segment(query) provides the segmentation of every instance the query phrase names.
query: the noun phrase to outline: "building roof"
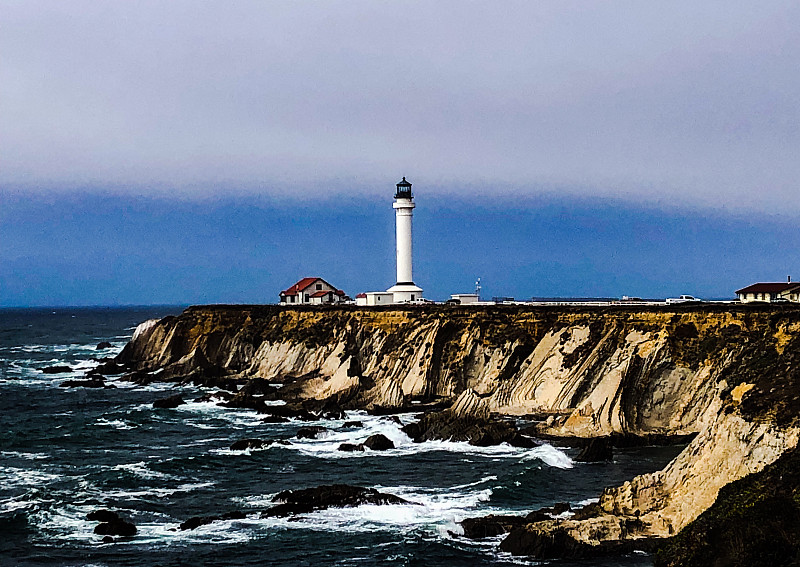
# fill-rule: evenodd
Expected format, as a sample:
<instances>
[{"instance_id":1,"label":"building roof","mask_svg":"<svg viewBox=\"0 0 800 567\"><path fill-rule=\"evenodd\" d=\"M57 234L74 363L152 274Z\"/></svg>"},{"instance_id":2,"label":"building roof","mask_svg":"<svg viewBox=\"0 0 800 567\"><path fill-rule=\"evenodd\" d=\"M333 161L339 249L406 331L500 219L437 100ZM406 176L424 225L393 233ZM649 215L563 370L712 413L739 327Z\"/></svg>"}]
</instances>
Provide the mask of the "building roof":
<instances>
[{"instance_id":1,"label":"building roof","mask_svg":"<svg viewBox=\"0 0 800 567\"><path fill-rule=\"evenodd\" d=\"M346 295L343 291L336 288L322 278L318 277L304 277L292 286L285 290L280 292L280 296L293 296L303 292L318 281L321 281L330 287L335 295L340 296ZM319 297L316 293L310 297Z\"/></svg>"},{"instance_id":2,"label":"building roof","mask_svg":"<svg viewBox=\"0 0 800 567\"><path fill-rule=\"evenodd\" d=\"M333 292L329 290L325 291L326 290L319 290L321 291L317 291L310 295L311 298L315 298L322 297L335 292Z\"/></svg>"},{"instance_id":3,"label":"building roof","mask_svg":"<svg viewBox=\"0 0 800 567\"><path fill-rule=\"evenodd\" d=\"M366 298L367 296L367 294L365 293L360 293L356 295L357 300L359 298Z\"/></svg>"},{"instance_id":4,"label":"building roof","mask_svg":"<svg viewBox=\"0 0 800 567\"><path fill-rule=\"evenodd\" d=\"M305 277L300 280L292 286L285 290L281 292L281 295L296 295L312 285L313 283L322 278L316 277Z\"/></svg>"},{"instance_id":5,"label":"building roof","mask_svg":"<svg viewBox=\"0 0 800 567\"><path fill-rule=\"evenodd\" d=\"M775 294L785 292L800 287L800 283L786 282L765 282L761 283L756 283L735 291L736 294L763 293Z\"/></svg>"}]
</instances>

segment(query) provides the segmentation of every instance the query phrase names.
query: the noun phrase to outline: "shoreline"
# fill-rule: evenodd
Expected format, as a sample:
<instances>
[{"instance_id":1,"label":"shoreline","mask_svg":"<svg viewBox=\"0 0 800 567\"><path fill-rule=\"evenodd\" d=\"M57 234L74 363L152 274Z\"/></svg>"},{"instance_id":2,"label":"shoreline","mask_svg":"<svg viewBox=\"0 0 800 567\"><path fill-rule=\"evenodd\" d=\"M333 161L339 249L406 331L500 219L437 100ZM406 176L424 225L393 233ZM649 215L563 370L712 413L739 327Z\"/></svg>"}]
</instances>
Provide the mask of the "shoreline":
<instances>
[{"instance_id":1,"label":"shoreline","mask_svg":"<svg viewBox=\"0 0 800 567\"><path fill-rule=\"evenodd\" d=\"M600 510L592 517L533 522L514 528L504 544L508 552L542 558L556 552L540 550L542 538L559 539L564 557L628 549L632 544L673 537L714 504L719 488L751 473L759 472L797 444L800 431L795 422L796 406L792 376L794 344L800 345L800 308L781 305L702 305L634 307L424 306L360 307L190 306L181 315L142 325L116 359L157 380L192 380L209 386L216 380L260 378L282 384L283 399L297 404L334 402L344 408L390 413L401 409L413 411L423 403L437 403L439 435L462 435L480 442L528 442L516 431L496 429L508 417L550 414L531 436L560 439L604 437L620 440L692 440L664 470L632 479L622 486L607 488L600 496ZM786 391L765 387L775 379L784 384ZM775 415L775 402L786 406Z\"/></svg>"}]
</instances>

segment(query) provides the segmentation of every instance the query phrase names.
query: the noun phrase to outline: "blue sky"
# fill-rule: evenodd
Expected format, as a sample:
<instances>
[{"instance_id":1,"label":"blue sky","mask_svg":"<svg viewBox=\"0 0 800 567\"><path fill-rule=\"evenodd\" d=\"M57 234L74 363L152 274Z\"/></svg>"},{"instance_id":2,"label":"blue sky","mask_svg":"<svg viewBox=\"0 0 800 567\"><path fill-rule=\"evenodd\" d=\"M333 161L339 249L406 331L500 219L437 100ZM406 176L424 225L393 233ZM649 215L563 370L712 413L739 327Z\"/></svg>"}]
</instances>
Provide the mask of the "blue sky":
<instances>
[{"instance_id":1,"label":"blue sky","mask_svg":"<svg viewBox=\"0 0 800 567\"><path fill-rule=\"evenodd\" d=\"M486 296L626 295L727 297L739 286L762 280L782 280L798 266L793 251L800 219L800 25L800 3L793 0L674 2L509 0L505 2L328 0L318 2L153 0L130 2L1 0L0 61L0 305L122 304L274 301L278 291L304 275L320 274L349 293L386 288L393 283L393 229L390 203L394 182L407 175L417 193L415 278L432 299L470 290L476 277L482 277Z\"/></svg>"},{"instance_id":2,"label":"blue sky","mask_svg":"<svg viewBox=\"0 0 800 567\"><path fill-rule=\"evenodd\" d=\"M394 283L394 217L391 184L381 199L338 198L316 203L249 197L198 201L89 194L59 198L19 197L7 200L0 215L3 245L0 249L0 305L95 305L210 302L253 303L275 302L279 291L303 276L320 275L350 294L387 288ZM446 299L449 293L470 292L477 277L482 277L485 296L637 296L660 297L689 293L704 297L731 297L735 289L758 280L783 280L796 265L786 246L800 237L796 219L771 215L715 215L707 211L634 206L618 201L567 198L493 199L426 197L422 188L416 192L415 231L415 279L431 299Z\"/></svg>"}]
</instances>

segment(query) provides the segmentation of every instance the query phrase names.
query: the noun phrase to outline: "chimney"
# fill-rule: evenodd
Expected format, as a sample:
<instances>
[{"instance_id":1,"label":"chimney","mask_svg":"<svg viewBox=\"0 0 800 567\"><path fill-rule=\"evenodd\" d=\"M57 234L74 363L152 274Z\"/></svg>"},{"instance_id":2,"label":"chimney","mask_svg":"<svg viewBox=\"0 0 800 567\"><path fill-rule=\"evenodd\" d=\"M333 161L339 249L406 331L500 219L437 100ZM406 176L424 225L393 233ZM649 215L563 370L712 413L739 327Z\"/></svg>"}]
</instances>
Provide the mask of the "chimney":
<instances>
[{"instance_id":1,"label":"chimney","mask_svg":"<svg viewBox=\"0 0 800 567\"><path fill-rule=\"evenodd\" d=\"M789 276L791 275L787 276L787 283L791 283L791 276Z\"/></svg>"}]
</instances>

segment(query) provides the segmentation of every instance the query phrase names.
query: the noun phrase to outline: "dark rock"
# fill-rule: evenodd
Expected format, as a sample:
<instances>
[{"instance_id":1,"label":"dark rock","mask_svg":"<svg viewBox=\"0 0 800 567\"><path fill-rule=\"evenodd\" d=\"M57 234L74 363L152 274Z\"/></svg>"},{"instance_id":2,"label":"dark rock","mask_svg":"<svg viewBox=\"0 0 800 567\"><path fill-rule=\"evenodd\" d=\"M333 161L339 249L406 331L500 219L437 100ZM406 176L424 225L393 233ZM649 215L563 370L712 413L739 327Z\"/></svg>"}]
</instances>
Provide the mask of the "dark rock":
<instances>
[{"instance_id":1,"label":"dark rock","mask_svg":"<svg viewBox=\"0 0 800 567\"><path fill-rule=\"evenodd\" d=\"M347 485L325 485L318 487L300 490L291 490L278 493L272 500L278 504L262 513L262 517L283 517L291 515L307 513L332 507L336 508L351 507L367 504L381 505L390 504L410 504L411 502L397 496L380 492L374 489Z\"/></svg>"},{"instance_id":2,"label":"dark rock","mask_svg":"<svg viewBox=\"0 0 800 567\"><path fill-rule=\"evenodd\" d=\"M153 402L153 407L159 409L172 409L177 407L185 403L180 395L177 394L163 399L159 399Z\"/></svg>"},{"instance_id":3,"label":"dark rock","mask_svg":"<svg viewBox=\"0 0 800 567\"><path fill-rule=\"evenodd\" d=\"M259 409L259 413L263 413L274 416L286 418L291 418L308 421L316 421L318 417L301 407L297 407L292 405L269 405Z\"/></svg>"},{"instance_id":4,"label":"dark rock","mask_svg":"<svg viewBox=\"0 0 800 567\"><path fill-rule=\"evenodd\" d=\"M489 446L511 441L518 436L515 427L511 424L502 420L495 420L469 415L463 416L457 415L451 411L446 410L439 412L426 414L417 423L404 426L402 430L416 442L435 440L468 441L471 445L482 446Z\"/></svg>"},{"instance_id":5,"label":"dark rock","mask_svg":"<svg viewBox=\"0 0 800 567\"><path fill-rule=\"evenodd\" d=\"M646 538L602 541L597 545L593 545L577 540L558 525L551 526L547 529L539 529L536 524L529 524L513 529L500 545L501 550L517 556L527 556L540 560L567 559L585 559L615 555L627 554L636 551L651 552L657 544L657 540Z\"/></svg>"},{"instance_id":6,"label":"dark rock","mask_svg":"<svg viewBox=\"0 0 800 567\"><path fill-rule=\"evenodd\" d=\"M225 407L243 409L253 409L260 412L267 412L266 399L262 396L255 396L249 393L239 392L227 401L220 404Z\"/></svg>"},{"instance_id":7,"label":"dark rock","mask_svg":"<svg viewBox=\"0 0 800 567\"><path fill-rule=\"evenodd\" d=\"M87 375L114 375L121 374L125 372L125 366L120 365L113 361L109 361L101 364L87 372Z\"/></svg>"},{"instance_id":8,"label":"dark rock","mask_svg":"<svg viewBox=\"0 0 800 567\"><path fill-rule=\"evenodd\" d=\"M467 518L460 522L464 531L464 536L471 539L480 539L499 535L510 532L513 528L527 524L526 518L521 516L503 515L490 515L485 517L473 518Z\"/></svg>"},{"instance_id":9,"label":"dark rock","mask_svg":"<svg viewBox=\"0 0 800 567\"><path fill-rule=\"evenodd\" d=\"M277 399L279 390L270 384L266 379L260 378L254 378L247 381L238 391L239 394L252 395L260 395L265 396L268 400L273 400Z\"/></svg>"},{"instance_id":10,"label":"dark rock","mask_svg":"<svg viewBox=\"0 0 800 567\"><path fill-rule=\"evenodd\" d=\"M66 365L55 365L47 367L41 369L41 373L42 372L46 374L50 374L69 373L73 371L72 368Z\"/></svg>"},{"instance_id":11,"label":"dark rock","mask_svg":"<svg viewBox=\"0 0 800 567\"><path fill-rule=\"evenodd\" d=\"M346 415L344 411L340 406L337 400L333 398L328 398L324 400L304 400L302 407L307 411L314 414L319 419L329 419L333 420L338 419L345 419Z\"/></svg>"},{"instance_id":12,"label":"dark rock","mask_svg":"<svg viewBox=\"0 0 800 567\"><path fill-rule=\"evenodd\" d=\"M95 388L102 388L106 386L106 385L102 377L95 377L85 380L66 380L60 383L58 387L67 387L72 388L76 387Z\"/></svg>"},{"instance_id":13,"label":"dark rock","mask_svg":"<svg viewBox=\"0 0 800 567\"><path fill-rule=\"evenodd\" d=\"M575 511L571 519L578 521L584 520L592 518L599 516L604 513L604 512L599 503L590 503L579 509Z\"/></svg>"},{"instance_id":14,"label":"dark rock","mask_svg":"<svg viewBox=\"0 0 800 567\"><path fill-rule=\"evenodd\" d=\"M566 512L571 511L571 504L564 502L560 502L552 505L552 515L560 515Z\"/></svg>"},{"instance_id":15,"label":"dark rock","mask_svg":"<svg viewBox=\"0 0 800 567\"><path fill-rule=\"evenodd\" d=\"M94 533L98 535L119 536L128 537L136 535L137 529L135 525L119 518L113 521L100 523L94 528Z\"/></svg>"},{"instance_id":16,"label":"dark rock","mask_svg":"<svg viewBox=\"0 0 800 567\"><path fill-rule=\"evenodd\" d=\"M595 462L612 461L613 457L613 451L611 439L608 437L596 437L590 439L580 453L575 459L576 462Z\"/></svg>"},{"instance_id":17,"label":"dark rock","mask_svg":"<svg viewBox=\"0 0 800 567\"><path fill-rule=\"evenodd\" d=\"M233 395L229 392L222 390L218 390L215 392L210 392L202 395L194 400L196 402L215 402L221 400L229 400L233 398Z\"/></svg>"},{"instance_id":18,"label":"dark rock","mask_svg":"<svg viewBox=\"0 0 800 567\"><path fill-rule=\"evenodd\" d=\"M289 419L284 417L274 415L270 415L261 419L261 423L285 423L289 422Z\"/></svg>"},{"instance_id":19,"label":"dark rock","mask_svg":"<svg viewBox=\"0 0 800 567\"><path fill-rule=\"evenodd\" d=\"M295 436L299 439L314 439L319 438L320 435L327 431L326 427L318 426L309 426L300 428L297 432Z\"/></svg>"},{"instance_id":20,"label":"dark rock","mask_svg":"<svg viewBox=\"0 0 800 567\"><path fill-rule=\"evenodd\" d=\"M507 442L514 447L521 448L534 448L541 445L543 443L536 439L531 438L527 436L516 434Z\"/></svg>"},{"instance_id":21,"label":"dark rock","mask_svg":"<svg viewBox=\"0 0 800 567\"><path fill-rule=\"evenodd\" d=\"M246 513L239 511L233 511L217 516L193 517L180 524L179 529L183 531L186 530L193 530L201 526L209 524L217 521L221 521L237 519L246 519Z\"/></svg>"},{"instance_id":22,"label":"dark rock","mask_svg":"<svg viewBox=\"0 0 800 567\"><path fill-rule=\"evenodd\" d=\"M244 439L238 440L231 445L229 449L240 451L250 449L259 449L274 443L273 439L265 441L260 439L250 438L252 439Z\"/></svg>"},{"instance_id":23,"label":"dark rock","mask_svg":"<svg viewBox=\"0 0 800 567\"><path fill-rule=\"evenodd\" d=\"M114 347L113 346L110 342L106 341L102 341L97 345L96 350L101 350L106 349Z\"/></svg>"},{"instance_id":24,"label":"dark rock","mask_svg":"<svg viewBox=\"0 0 800 567\"><path fill-rule=\"evenodd\" d=\"M111 536L104 536L101 541L103 542L101 543L112 543L115 541L113 537Z\"/></svg>"},{"instance_id":25,"label":"dark rock","mask_svg":"<svg viewBox=\"0 0 800 567\"><path fill-rule=\"evenodd\" d=\"M239 381L233 378L217 375L215 372L209 375L202 371L190 374L179 378L182 384L192 384L199 387L216 388L234 393L239 392Z\"/></svg>"},{"instance_id":26,"label":"dark rock","mask_svg":"<svg viewBox=\"0 0 800 567\"><path fill-rule=\"evenodd\" d=\"M346 452L364 452L364 444L360 444L342 443L336 450Z\"/></svg>"},{"instance_id":27,"label":"dark rock","mask_svg":"<svg viewBox=\"0 0 800 567\"><path fill-rule=\"evenodd\" d=\"M527 523L533 523L543 521L552 520L554 517L571 510L571 507L569 503L557 503L551 507L544 507L528 514L525 518Z\"/></svg>"},{"instance_id":28,"label":"dark rock","mask_svg":"<svg viewBox=\"0 0 800 567\"><path fill-rule=\"evenodd\" d=\"M361 421L348 421L344 422L343 427L354 428L359 428L363 427L363 422Z\"/></svg>"},{"instance_id":29,"label":"dark rock","mask_svg":"<svg viewBox=\"0 0 800 567\"><path fill-rule=\"evenodd\" d=\"M375 434L368 437L363 443L364 447L368 448L375 451L381 451L396 448L392 441L382 434Z\"/></svg>"},{"instance_id":30,"label":"dark rock","mask_svg":"<svg viewBox=\"0 0 800 567\"><path fill-rule=\"evenodd\" d=\"M90 521L94 521L106 523L115 521L120 520L119 515L115 512L105 509L100 509L91 512L87 514L86 519Z\"/></svg>"},{"instance_id":31,"label":"dark rock","mask_svg":"<svg viewBox=\"0 0 800 567\"><path fill-rule=\"evenodd\" d=\"M155 381L155 377L148 372L140 371L136 371L124 374L119 378L124 381L132 382L141 385L147 385L154 381Z\"/></svg>"}]
</instances>

